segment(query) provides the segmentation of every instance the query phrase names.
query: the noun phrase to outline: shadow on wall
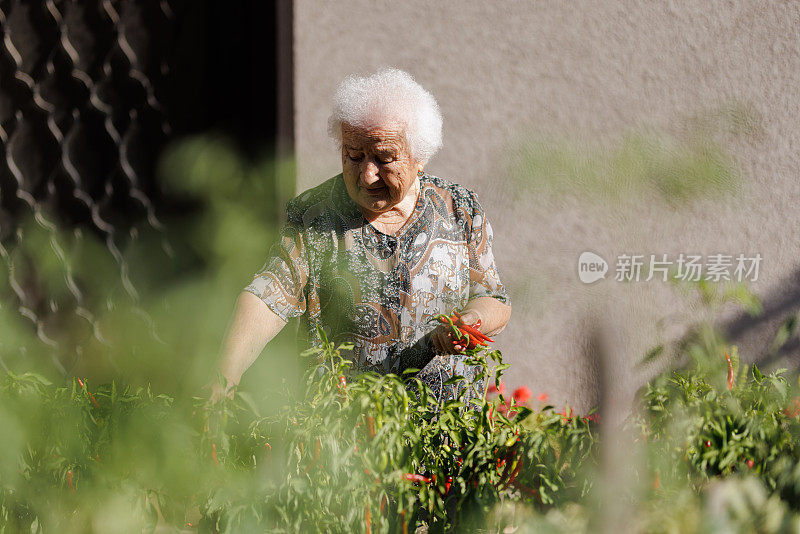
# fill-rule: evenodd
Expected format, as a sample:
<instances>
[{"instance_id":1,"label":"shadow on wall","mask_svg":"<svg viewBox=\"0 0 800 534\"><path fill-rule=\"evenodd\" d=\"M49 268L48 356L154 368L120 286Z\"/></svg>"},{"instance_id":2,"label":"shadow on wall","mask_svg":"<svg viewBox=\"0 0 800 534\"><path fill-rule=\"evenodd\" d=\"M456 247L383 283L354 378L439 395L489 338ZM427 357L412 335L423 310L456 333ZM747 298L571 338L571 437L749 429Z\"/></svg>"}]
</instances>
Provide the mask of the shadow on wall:
<instances>
[{"instance_id":1,"label":"shadow on wall","mask_svg":"<svg viewBox=\"0 0 800 534\"><path fill-rule=\"evenodd\" d=\"M739 345L743 353L751 355L752 359L763 367L779 366L800 369L800 335L798 335L798 316L800 312L800 268L793 275L777 286L779 288L763 298L763 313L755 317L743 313L720 326L726 338Z\"/></svg>"}]
</instances>

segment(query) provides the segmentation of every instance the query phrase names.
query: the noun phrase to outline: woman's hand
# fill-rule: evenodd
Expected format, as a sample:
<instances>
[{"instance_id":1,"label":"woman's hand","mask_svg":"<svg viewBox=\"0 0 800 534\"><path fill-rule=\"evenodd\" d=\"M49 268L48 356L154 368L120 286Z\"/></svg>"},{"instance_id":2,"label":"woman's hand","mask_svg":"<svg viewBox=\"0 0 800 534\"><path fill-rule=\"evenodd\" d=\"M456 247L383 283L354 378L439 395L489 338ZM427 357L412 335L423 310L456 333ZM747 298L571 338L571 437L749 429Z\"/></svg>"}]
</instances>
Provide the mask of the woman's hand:
<instances>
[{"instance_id":1,"label":"woman's hand","mask_svg":"<svg viewBox=\"0 0 800 534\"><path fill-rule=\"evenodd\" d=\"M216 379L205 386L210 390L209 399L209 403L213 405L226 398L233 400L235 394L233 385L224 386Z\"/></svg>"},{"instance_id":2,"label":"woman's hand","mask_svg":"<svg viewBox=\"0 0 800 534\"><path fill-rule=\"evenodd\" d=\"M430 333L432 343L435 349L438 354L456 354L464 352L467 348L469 340L465 337L460 340L454 335L452 329L446 325L440 325ZM473 311L466 311L460 318L465 324L474 325L481 318Z\"/></svg>"},{"instance_id":3,"label":"woman's hand","mask_svg":"<svg viewBox=\"0 0 800 534\"><path fill-rule=\"evenodd\" d=\"M234 396L233 388L238 384L244 372L257 358L265 346L284 326L286 322L271 310L260 298L249 292L245 291L238 298L233 318L229 326L220 359L216 371L226 378L224 387L216 377L208 385L210 402L214 404L226 397L230 399Z\"/></svg>"},{"instance_id":4,"label":"woman's hand","mask_svg":"<svg viewBox=\"0 0 800 534\"><path fill-rule=\"evenodd\" d=\"M466 347L466 340L461 341L461 344L454 344L452 340L457 340L449 327L442 325L438 325L430 334L432 343L437 354L457 354L463 352Z\"/></svg>"}]
</instances>

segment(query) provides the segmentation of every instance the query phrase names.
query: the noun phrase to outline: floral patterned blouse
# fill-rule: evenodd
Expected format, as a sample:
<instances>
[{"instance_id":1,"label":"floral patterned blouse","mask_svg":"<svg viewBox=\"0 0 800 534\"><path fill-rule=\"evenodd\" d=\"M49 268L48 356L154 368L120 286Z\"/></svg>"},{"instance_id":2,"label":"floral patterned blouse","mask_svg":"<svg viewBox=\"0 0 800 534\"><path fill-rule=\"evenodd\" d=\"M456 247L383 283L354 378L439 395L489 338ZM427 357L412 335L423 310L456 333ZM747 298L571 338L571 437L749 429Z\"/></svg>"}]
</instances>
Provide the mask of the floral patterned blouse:
<instances>
[{"instance_id":1,"label":"floral patterned blouse","mask_svg":"<svg viewBox=\"0 0 800 534\"><path fill-rule=\"evenodd\" d=\"M407 368L422 369L417 377L430 386L439 400L450 400L456 393L454 387L442 385L452 376L461 375L472 381L476 370L466 364L462 355L437 355L427 334L437 326L435 315L461 310L472 298L490 296L506 303L509 299L497 272L492 252L492 229L475 193L462 186L428 174L420 174L421 191L412 214L397 236L383 234L366 221L348 194L341 174L289 201L287 208L287 222L266 263L245 289L262 299L270 309L285 320L302 316L309 343L318 342L317 326L321 326L330 341L354 343L353 359L356 369L399 374Z\"/></svg>"}]
</instances>

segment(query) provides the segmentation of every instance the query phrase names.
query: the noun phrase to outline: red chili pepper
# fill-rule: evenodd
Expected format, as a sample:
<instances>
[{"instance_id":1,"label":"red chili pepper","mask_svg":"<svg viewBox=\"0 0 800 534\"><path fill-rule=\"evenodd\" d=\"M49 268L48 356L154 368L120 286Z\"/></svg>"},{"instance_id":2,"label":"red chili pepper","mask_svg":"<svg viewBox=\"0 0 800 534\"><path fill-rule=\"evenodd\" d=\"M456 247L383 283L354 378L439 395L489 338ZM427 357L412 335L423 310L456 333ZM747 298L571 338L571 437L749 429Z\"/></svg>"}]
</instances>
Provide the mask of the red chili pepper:
<instances>
[{"instance_id":1,"label":"red chili pepper","mask_svg":"<svg viewBox=\"0 0 800 534\"><path fill-rule=\"evenodd\" d=\"M82 389L86 392L91 401L94 406L99 408L99 405L94 396L92 393L88 391L83 381L79 378L77 378L77 380Z\"/></svg>"},{"instance_id":2,"label":"red chili pepper","mask_svg":"<svg viewBox=\"0 0 800 534\"><path fill-rule=\"evenodd\" d=\"M453 345L460 345L466 350L472 350L479 346L487 346L487 342L493 342L493 340L478 330L481 324L480 319L472 325L464 323L460 315L454 312L449 316L442 314L436 317L442 324L446 324L450 326L456 339L451 341ZM466 336L466 347L462 341Z\"/></svg>"},{"instance_id":3,"label":"red chili pepper","mask_svg":"<svg viewBox=\"0 0 800 534\"><path fill-rule=\"evenodd\" d=\"M471 334L476 338L480 340L492 342L494 341L487 336L486 336L476 329L469 325L461 323L457 325L459 329L466 333Z\"/></svg>"},{"instance_id":4,"label":"red chili pepper","mask_svg":"<svg viewBox=\"0 0 800 534\"><path fill-rule=\"evenodd\" d=\"M66 479L69 489L73 492L75 492L75 488L73 484L73 471L69 469L66 473Z\"/></svg>"},{"instance_id":5,"label":"red chili pepper","mask_svg":"<svg viewBox=\"0 0 800 534\"><path fill-rule=\"evenodd\" d=\"M479 320L472 324L465 323L462 319L458 319L455 323L459 328L470 333L471 333L480 339L487 340L491 340L484 334L479 330L480 324L481 326L481 321Z\"/></svg>"},{"instance_id":6,"label":"red chili pepper","mask_svg":"<svg viewBox=\"0 0 800 534\"><path fill-rule=\"evenodd\" d=\"M515 389L512 395L515 400L518 404L523 404L531 398L532 394L529 388L523 386L520 387Z\"/></svg>"},{"instance_id":7,"label":"red chili pepper","mask_svg":"<svg viewBox=\"0 0 800 534\"><path fill-rule=\"evenodd\" d=\"M406 473L402 475L403 479L413 482L422 483L428 484L431 480L431 479L422 475L410 473Z\"/></svg>"},{"instance_id":8,"label":"red chili pepper","mask_svg":"<svg viewBox=\"0 0 800 534\"><path fill-rule=\"evenodd\" d=\"M734 383L734 376L733 365L730 356L726 351L725 355L727 362L728 367L727 386L730 391L733 387Z\"/></svg>"},{"instance_id":9,"label":"red chili pepper","mask_svg":"<svg viewBox=\"0 0 800 534\"><path fill-rule=\"evenodd\" d=\"M711 446L711 442L712 441L708 440L705 442L705 446L708 448L712 447Z\"/></svg>"},{"instance_id":10,"label":"red chili pepper","mask_svg":"<svg viewBox=\"0 0 800 534\"><path fill-rule=\"evenodd\" d=\"M520 471L522 467L523 462L521 458L517 464L516 468L514 470L511 474L507 483L503 489L506 489L509 485L513 484Z\"/></svg>"},{"instance_id":11,"label":"red chili pepper","mask_svg":"<svg viewBox=\"0 0 800 534\"><path fill-rule=\"evenodd\" d=\"M468 348L473 349L478 346L486 346L486 343L478 339L472 334L468 334L469 340Z\"/></svg>"},{"instance_id":12,"label":"red chili pepper","mask_svg":"<svg viewBox=\"0 0 800 534\"><path fill-rule=\"evenodd\" d=\"M461 331L456 327L452 318L445 315L439 315L435 317L444 325L446 325L451 329L450 335L454 335L457 339L461 339L462 335Z\"/></svg>"},{"instance_id":13,"label":"red chili pepper","mask_svg":"<svg viewBox=\"0 0 800 534\"><path fill-rule=\"evenodd\" d=\"M754 460L750 459L748 459L746 463L749 468L752 469L753 469L754 465Z\"/></svg>"},{"instance_id":14,"label":"red chili pepper","mask_svg":"<svg viewBox=\"0 0 800 534\"><path fill-rule=\"evenodd\" d=\"M407 534L407 525L405 519L405 510L402 510L400 516L401 514L402 534Z\"/></svg>"},{"instance_id":15,"label":"red chili pepper","mask_svg":"<svg viewBox=\"0 0 800 534\"><path fill-rule=\"evenodd\" d=\"M374 438L375 434L374 425L374 421L372 417L370 416L366 416L366 418L368 425L369 436Z\"/></svg>"},{"instance_id":16,"label":"red chili pepper","mask_svg":"<svg viewBox=\"0 0 800 534\"><path fill-rule=\"evenodd\" d=\"M366 534L371 534L371 513L369 508L368 505L365 509L365 520Z\"/></svg>"},{"instance_id":17,"label":"red chili pepper","mask_svg":"<svg viewBox=\"0 0 800 534\"><path fill-rule=\"evenodd\" d=\"M505 394L505 383L501 381L499 385L499 387L494 383L490 384L487 389L487 393L490 394Z\"/></svg>"},{"instance_id":18,"label":"red chili pepper","mask_svg":"<svg viewBox=\"0 0 800 534\"><path fill-rule=\"evenodd\" d=\"M572 418L573 410L566 407L565 408L562 412L556 412L561 415L562 415L562 421L563 423L567 423L572 420Z\"/></svg>"},{"instance_id":19,"label":"red chili pepper","mask_svg":"<svg viewBox=\"0 0 800 534\"><path fill-rule=\"evenodd\" d=\"M452 484L452 477L450 476L448 477L447 478L445 484L445 493L448 493L450 488Z\"/></svg>"},{"instance_id":20,"label":"red chili pepper","mask_svg":"<svg viewBox=\"0 0 800 534\"><path fill-rule=\"evenodd\" d=\"M794 406L785 408L782 412L785 416L786 415L791 418L794 418L800 415L800 397L796 397L794 400Z\"/></svg>"},{"instance_id":21,"label":"red chili pepper","mask_svg":"<svg viewBox=\"0 0 800 534\"><path fill-rule=\"evenodd\" d=\"M381 499L380 508L381 516L385 516L386 514L387 502L387 498L385 494L383 494Z\"/></svg>"},{"instance_id":22,"label":"red chili pepper","mask_svg":"<svg viewBox=\"0 0 800 534\"><path fill-rule=\"evenodd\" d=\"M465 336L464 332L460 330L457 326L451 324L450 328L452 333L455 337L458 340L462 340Z\"/></svg>"},{"instance_id":23,"label":"red chili pepper","mask_svg":"<svg viewBox=\"0 0 800 534\"><path fill-rule=\"evenodd\" d=\"M466 344L463 340L461 341L453 341L453 345L458 345L463 347L464 349L469 350L473 349L478 346L486 346L486 344L476 339L472 334L464 333L464 335L466 338Z\"/></svg>"},{"instance_id":24,"label":"red chili pepper","mask_svg":"<svg viewBox=\"0 0 800 534\"><path fill-rule=\"evenodd\" d=\"M455 324L457 320L454 316L448 316L443 314L436 316L441 323L449 326L456 335L459 335L458 330Z\"/></svg>"},{"instance_id":25,"label":"red chili pepper","mask_svg":"<svg viewBox=\"0 0 800 534\"><path fill-rule=\"evenodd\" d=\"M310 464L304 469L303 474L308 473L318 462L320 456L321 450L321 446L319 438L316 438L314 448L314 456Z\"/></svg>"},{"instance_id":26,"label":"red chili pepper","mask_svg":"<svg viewBox=\"0 0 800 534\"><path fill-rule=\"evenodd\" d=\"M215 443L212 443L212 450L211 454L212 458L216 465L219 465L220 462L219 462L216 451L216 447Z\"/></svg>"},{"instance_id":27,"label":"red chili pepper","mask_svg":"<svg viewBox=\"0 0 800 534\"><path fill-rule=\"evenodd\" d=\"M502 473L500 473L500 479L495 486L500 490L505 489L510 484L511 480L511 476L515 471L518 466L514 466L510 463L507 463ZM512 461L514 457L513 455L508 458Z\"/></svg>"},{"instance_id":28,"label":"red chili pepper","mask_svg":"<svg viewBox=\"0 0 800 534\"><path fill-rule=\"evenodd\" d=\"M530 496L536 496L538 501L542 502L540 497L538 496L538 492L534 489L527 486L519 481L515 481L513 485L516 488Z\"/></svg>"}]
</instances>

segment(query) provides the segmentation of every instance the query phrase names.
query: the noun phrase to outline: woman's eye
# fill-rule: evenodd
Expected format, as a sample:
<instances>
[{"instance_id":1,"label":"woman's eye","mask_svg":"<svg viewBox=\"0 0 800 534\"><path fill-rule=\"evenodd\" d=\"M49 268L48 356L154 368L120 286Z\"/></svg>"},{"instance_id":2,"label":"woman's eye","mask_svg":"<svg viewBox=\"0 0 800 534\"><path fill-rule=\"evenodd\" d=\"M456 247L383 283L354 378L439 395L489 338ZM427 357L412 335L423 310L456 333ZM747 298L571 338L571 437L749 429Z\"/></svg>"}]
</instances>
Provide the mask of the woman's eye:
<instances>
[{"instance_id":1,"label":"woman's eye","mask_svg":"<svg viewBox=\"0 0 800 534\"><path fill-rule=\"evenodd\" d=\"M396 160L395 159L394 157L388 156L383 156L378 158L379 163L387 164L391 163Z\"/></svg>"},{"instance_id":2,"label":"woman's eye","mask_svg":"<svg viewBox=\"0 0 800 534\"><path fill-rule=\"evenodd\" d=\"M355 155L347 154L348 159L349 159L352 161L359 161L364 158L363 157L362 155Z\"/></svg>"}]
</instances>

